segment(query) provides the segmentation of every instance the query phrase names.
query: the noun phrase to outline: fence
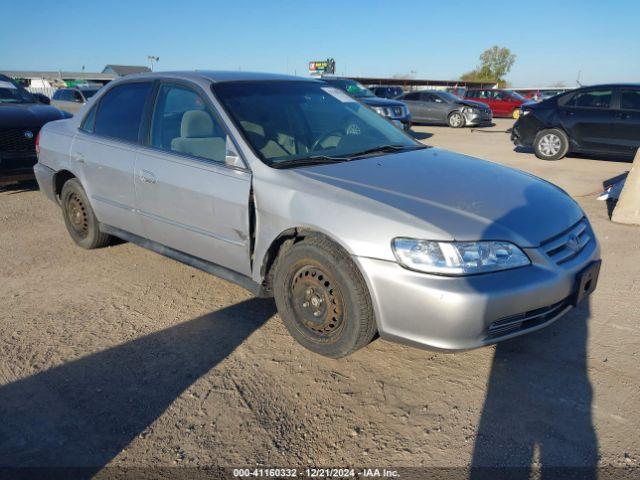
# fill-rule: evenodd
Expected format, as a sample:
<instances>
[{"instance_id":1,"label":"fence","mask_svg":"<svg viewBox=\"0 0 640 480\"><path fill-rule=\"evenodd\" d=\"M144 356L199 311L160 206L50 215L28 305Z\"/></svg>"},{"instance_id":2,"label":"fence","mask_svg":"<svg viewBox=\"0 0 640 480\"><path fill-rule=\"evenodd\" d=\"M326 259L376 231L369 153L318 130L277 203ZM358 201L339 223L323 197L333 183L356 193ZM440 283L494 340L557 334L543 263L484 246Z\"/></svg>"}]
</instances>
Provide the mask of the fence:
<instances>
[{"instance_id":1,"label":"fence","mask_svg":"<svg viewBox=\"0 0 640 480\"><path fill-rule=\"evenodd\" d=\"M46 95L47 97L52 98L53 94L59 89L55 87L26 87L26 91L27 90L32 93L38 93Z\"/></svg>"}]
</instances>

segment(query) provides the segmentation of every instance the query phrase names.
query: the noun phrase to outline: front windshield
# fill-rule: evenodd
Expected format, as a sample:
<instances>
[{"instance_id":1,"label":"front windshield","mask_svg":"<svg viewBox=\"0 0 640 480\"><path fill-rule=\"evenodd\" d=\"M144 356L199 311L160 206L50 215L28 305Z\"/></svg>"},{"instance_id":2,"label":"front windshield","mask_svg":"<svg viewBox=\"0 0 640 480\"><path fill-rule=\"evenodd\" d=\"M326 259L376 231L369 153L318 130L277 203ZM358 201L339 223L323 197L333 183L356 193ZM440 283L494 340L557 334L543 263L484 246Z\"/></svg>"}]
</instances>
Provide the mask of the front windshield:
<instances>
[{"instance_id":1,"label":"front windshield","mask_svg":"<svg viewBox=\"0 0 640 480\"><path fill-rule=\"evenodd\" d=\"M81 89L83 96L84 94L85 99L88 99L92 97L98 90L99 89Z\"/></svg>"},{"instance_id":2,"label":"front windshield","mask_svg":"<svg viewBox=\"0 0 640 480\"><path fill-rule=\"evenodd\" d=\"M445 100L449 102L455 102L460 101L460 98L450 92L442 91L443 92L438 92L438 95Z\"/></svg>"},{"instance_id":3,"label":"front windshield","mask_svg":"<svg viewBox=\"0 0 640 480\"><path fill-rule=\"evenodd\" d=\"M324 80L329 84L338 88L346 92L350 95L355 98L359 98L376 97L373 93L363 85L356 81L347 79L332 79L330 80Z\"/></svg>"},{"instance_id":4,"label":"front windshield","mask_svg":"<svg viewBox=\"0 0 640 480\"><path fill-rule=\"evenodd\" d=\"M22 89L17 87L15 84L7 80L0 79L0 103L33 103L34 101L33 97L29 93Z\"/></svg>"},{"instance_id":5,"label":"front windshield","mask_svg":"<svg viewBox=\"0 0 640 480\"><path fill-rule=\"evenodd\" d=\"M309 159L344 160L372 149L391 146L400 150L424 147L379 115L336 88L319 82L294 81L219 83L211 87L255 151L267 165L276 166L284 162L290 166L308 163Z\"/></svg>"},{"instance_id":6,"label":"front windshield","mask_svg":"<svg viewBox=\"0 0 640 480\"><path fill-rule=\"evenodd\" d=\"M518 93L514 91L508 91L511 96L516 99L519 100L525 101L526 99L525 97Z\"/></svg>"}]
</instances>

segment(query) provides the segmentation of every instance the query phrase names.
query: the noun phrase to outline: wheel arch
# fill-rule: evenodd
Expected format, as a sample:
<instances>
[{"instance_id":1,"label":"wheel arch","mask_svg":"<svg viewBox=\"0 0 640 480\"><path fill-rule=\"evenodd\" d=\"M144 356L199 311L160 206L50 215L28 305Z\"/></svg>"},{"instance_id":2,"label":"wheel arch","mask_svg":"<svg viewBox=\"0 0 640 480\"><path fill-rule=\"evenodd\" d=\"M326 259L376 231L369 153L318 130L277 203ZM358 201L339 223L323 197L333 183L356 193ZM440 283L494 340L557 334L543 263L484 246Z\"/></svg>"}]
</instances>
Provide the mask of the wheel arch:
<instances>
[{"instance_id":1,"label":"wheel arch","mask_svg":"<svg viewBox=\"0 0 640 480\"><path fill-rule=\"evenodd\" d=\"M63 169L55 173L54 178L53 184L54 188L54 192L59 201L64 184L69 180L75 178L77 179L77 176L70 171L65 169Z\"/></svg>"},{"instance_id":2,"label":"wheel arch","mask_svg":"<svg viewBox=\"0 0 640 480\"><path fill-rule=\"evenodd\" d=\"M313 227L303 226L297 226L285 229L272 240L261 259L259 273L265 293L272 294L272 285L273 275L278 257L291 246L309 237L314 236L324 238L343 250L351 257L352 253L348 247L329 234Z\"/></svg>"}]
</instances>

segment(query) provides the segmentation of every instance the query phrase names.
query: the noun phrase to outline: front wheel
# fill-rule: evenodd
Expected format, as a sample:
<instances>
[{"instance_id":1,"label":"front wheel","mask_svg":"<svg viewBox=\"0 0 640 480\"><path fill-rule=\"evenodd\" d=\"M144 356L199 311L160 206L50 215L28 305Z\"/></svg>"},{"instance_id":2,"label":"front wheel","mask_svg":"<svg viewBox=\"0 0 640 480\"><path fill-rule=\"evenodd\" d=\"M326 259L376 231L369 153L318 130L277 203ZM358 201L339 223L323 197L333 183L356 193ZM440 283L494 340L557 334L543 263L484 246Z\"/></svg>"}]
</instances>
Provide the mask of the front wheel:
<instances>
[{"instance_id":1,"label":"front wheel","mask_svg":"<svg viewBox=\"0 0 640 480\"><path fill-rule=\"evenodd\" d=\"M376 332L376 325L370 295L362 275L347 253L324 236L312 236L304 239L286 249L277 260L273 289L278 311L286 327L295 340L308 349L321 355L333 358L339 358L352 353L366 345L372 340Z\"/></svg>"},{"instance_id":2,"label":"front wheel","mask_svg":"<svg viewBox=\"0 0 640 480\"><path fill-rule=\"evenodd\" d=\"M74 178L67 181L63 186L60 197L62 210L65 224L70 235L76 244L85 249L91 249L103 247L109 244L111 237L107 234L100 232L99 223L92 209L87 196L82 186L78 180Z\"/></svg>"},{"instance_id":3,"label":"front wheel","mask_svg":"<svg viewBox=\"0 0 640 480\"><path fill-rule=\"evenodd\" d=\"M569 149L569 141L567 136L562 130L556 129L547 129L539 132L536 136L533 144L535 153L538 158L545 160L557 160L563 158L567 153Z\"/></svg>"},{"instance_id":4,"label":"front wheel","mask_svg":"<svg viewBox=\"0 0 640 480\"><path fill-rule=\"evenodd\" d=\"M448 123L450 127L455 128L460 128L464 127L466 122L464 116L459 112L454 112L449 115L448 119Z\"/></svg>"}]
</instances>

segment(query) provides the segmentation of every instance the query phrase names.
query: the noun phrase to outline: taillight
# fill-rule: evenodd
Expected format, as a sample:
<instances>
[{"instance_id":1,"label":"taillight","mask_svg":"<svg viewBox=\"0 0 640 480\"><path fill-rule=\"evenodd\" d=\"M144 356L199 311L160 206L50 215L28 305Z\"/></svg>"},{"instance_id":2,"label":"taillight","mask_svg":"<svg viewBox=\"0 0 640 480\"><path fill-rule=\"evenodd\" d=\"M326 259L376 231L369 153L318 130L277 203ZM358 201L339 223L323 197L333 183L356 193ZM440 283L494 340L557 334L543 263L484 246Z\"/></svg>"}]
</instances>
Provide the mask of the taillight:
<instances>
[{"instance_id":1,"label":"taillight","mask_svg":"<svg viewBox=\"0 0 640 480\"><path fill-rule=\"evenodd\" d=\"M37 155L41 154L40 153L40 143L39 145L40 139L40 132L38 132L37 136L36 134L35 145L35 150Z\"/></svg>"}]
</instances>

